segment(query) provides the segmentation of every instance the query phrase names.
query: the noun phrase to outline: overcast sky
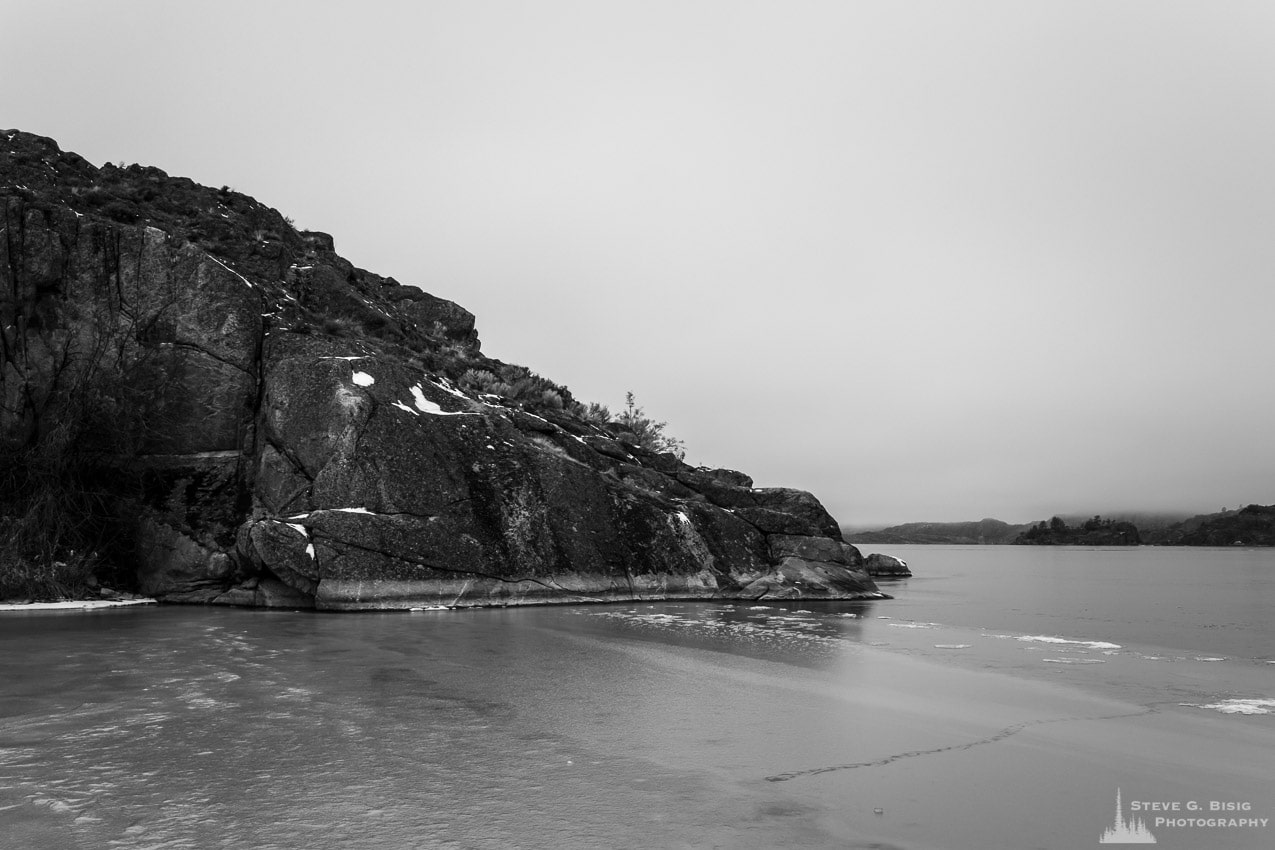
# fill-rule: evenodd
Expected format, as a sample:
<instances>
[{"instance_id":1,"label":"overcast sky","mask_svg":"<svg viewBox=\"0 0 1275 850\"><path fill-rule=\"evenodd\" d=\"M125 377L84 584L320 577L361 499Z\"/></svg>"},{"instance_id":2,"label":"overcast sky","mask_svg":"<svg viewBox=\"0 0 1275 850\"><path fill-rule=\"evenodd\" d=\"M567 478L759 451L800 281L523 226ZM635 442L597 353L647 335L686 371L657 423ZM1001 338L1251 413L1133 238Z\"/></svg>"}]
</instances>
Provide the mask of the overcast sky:
<instances>
[{"instance_id":1,"label":"overcast sky","mask_svg":"<svg viewBox=\"0 0 1275 850\"><path fill-rule=\"evenodd\" d=\"M1009 521L1136 508L1210 510L1275 499L1275 2L1095 0L748 2L741 0L529 2L0 2L0 125L47 135L93 162L141 162L215 186L227 184L334 238L353 263L456 301L476 313L485 352L567 384L579 399L621 407L626 389L687 444L689 462L743 469L761 484L812 489L843 524L1000 518Z\"/></svg>"}]
</instances>

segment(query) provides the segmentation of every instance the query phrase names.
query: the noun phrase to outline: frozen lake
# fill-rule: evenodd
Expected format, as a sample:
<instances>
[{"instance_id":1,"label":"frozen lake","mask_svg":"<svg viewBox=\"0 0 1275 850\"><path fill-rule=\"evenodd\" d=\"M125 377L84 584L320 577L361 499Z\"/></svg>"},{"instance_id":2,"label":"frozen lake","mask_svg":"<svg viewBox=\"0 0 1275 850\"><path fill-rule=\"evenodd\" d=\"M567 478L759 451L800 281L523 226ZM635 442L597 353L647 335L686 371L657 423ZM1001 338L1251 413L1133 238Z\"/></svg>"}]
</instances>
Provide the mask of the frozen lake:
<instances>
[{"instance_id":1,"label":"frozen lake","mask_svg":"<svg viewBox=\"0 0 1275 850\"><path fill-rule=\"evenodd\" d=\"M873 603L648 603L581 607L345 615L168 607L0 616L0 844L19 848L773 847L1093 848L1113 822L1120 788L1125 815L1142 817L1161 847L1255 848L1275 845L1275 550L882 547L909 560L918 576L882 587L897 598ZM1229 824L1208 811L1211 803L1234 803L1221 817L1269 820L1267 827ZM1212 818L1213 825L1156 825L1155 819ZM1139 802L1171 807L1131 812Z\"/></svg>"}]
</instances>

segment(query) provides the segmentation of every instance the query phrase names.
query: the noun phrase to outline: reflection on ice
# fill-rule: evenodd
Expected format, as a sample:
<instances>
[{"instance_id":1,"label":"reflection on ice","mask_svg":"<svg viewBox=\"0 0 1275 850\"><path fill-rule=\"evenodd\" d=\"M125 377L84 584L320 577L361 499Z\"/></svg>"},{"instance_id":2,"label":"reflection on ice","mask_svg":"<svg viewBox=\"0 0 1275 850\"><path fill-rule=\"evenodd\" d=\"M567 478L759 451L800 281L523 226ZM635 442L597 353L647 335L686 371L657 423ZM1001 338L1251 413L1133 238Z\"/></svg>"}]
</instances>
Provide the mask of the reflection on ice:
<instances>
[{"instance_id":1,"label":"reflection on ice","mask_svg":"<svg viewBox=\"0 0 1275 850\"><path fill-rule=\"evenodd\" d=\"M1207 704L1179 703L1183 706L1208 709L1227 714L1263 715L1272 714L1275 707L1275 699L1226 699Z\"/></svg>"},{"instance_id":2,"label":"reflection on ice","mask_svg":"<svg viewBox=\"0 0 1275 850\"><path fill-rule=\"evenodd\" d=\"M675 629L680 633L711 638L727 638L746 641L753 645L764 644L778 648L784 646L826 649L834 649L845 645L843 638L845 623L842 619L822 618L807 610L794 611L766 606L738 606L727 604L718 606L704 606L684 614L652 613L639 612L636 608L616 610L581 610L588 616L622 621L634 626L661 629ZM772 613L753 613L767 610Z\"/></svg>"},{"instance_id":3,"label":"reflection on ice","mask_svg":"<svg viewBox=\"0 0 1275 850\"><path fill-rule=\"evenodd\" d=\"M1101 641L1074 640L1052 636L1032 635L1023 635L1014 639L1025 642L1038 642L1056 644L1082 646L1094 649L1122 649L1119 644ZM1009 637L1004 635L997 635L997 637Z\"/></svg>"}]
</instances>

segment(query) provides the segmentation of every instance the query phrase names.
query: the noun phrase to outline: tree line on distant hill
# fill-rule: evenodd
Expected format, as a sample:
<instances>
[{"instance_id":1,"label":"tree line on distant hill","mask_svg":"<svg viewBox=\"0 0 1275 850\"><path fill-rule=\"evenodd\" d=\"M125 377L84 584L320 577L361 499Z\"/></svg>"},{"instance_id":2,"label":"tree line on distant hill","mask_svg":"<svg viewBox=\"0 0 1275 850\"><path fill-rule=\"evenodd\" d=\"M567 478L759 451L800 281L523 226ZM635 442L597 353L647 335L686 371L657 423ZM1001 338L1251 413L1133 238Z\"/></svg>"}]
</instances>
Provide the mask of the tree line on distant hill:
<instances>
[{"instance_id":1,"label":"tree line on distant hill","mask_svg":"<svg viewBox=\"0 0 1275 850\"><path fill-rule=\"evenodd\" d=\"M1253 504L1239 510L1196 516L1170 527L1146 542L1167 545L1222 546L1228 545L1275 546L1275 505L1264 506Z\"/></svg>"},{"instance_id":2,"label":"tree line on distant hill","mask_svg":"<svg viewBox=\"0 0 1275 850\"><path fill-rule=\"evenodd\" d=\"M1079 526L1070 526L1058 516L1052 517L1048 523L1041 521L1016 537L1011 543L1022 545L1139 545L1142 541L1138 528L1132 522L1109 520L1096 515Z\"/></svg>"},{"instance_id":3,"label":"tree line on distant hill","mask_svg":"<svg viewBox=\"0 0 1275 850\"><path fill-rule=\"evenodd\" d=\"M1053 516L1050 520L1024 524L1012 524L989 518L972 522L935 523L927 522L909 523L876 530L846 532L846 540L852 543L939 544L1097 545L1174 545L1197 546L1275 546L1275 506L1250 505L1239 510L1223 509L1219 512L1188 517L1168 514L1119 514L1106 518L1097 515L1087 518Z\"/></svg>"}]
</instances>

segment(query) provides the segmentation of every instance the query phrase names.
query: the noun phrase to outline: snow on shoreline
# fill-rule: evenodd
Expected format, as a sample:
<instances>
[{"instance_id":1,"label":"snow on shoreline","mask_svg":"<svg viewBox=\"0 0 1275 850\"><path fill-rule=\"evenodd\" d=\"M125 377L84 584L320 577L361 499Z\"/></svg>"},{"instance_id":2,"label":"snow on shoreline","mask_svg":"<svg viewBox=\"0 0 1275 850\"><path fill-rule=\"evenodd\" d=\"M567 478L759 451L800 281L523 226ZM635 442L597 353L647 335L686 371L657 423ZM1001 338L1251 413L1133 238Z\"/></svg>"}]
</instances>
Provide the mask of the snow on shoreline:
<instances>
[{"instance_id":1,"label":"snow on shoreline","mask_svg":"<svg viewBox=\"0 0 1275 850\"><path fill-rule=\"evenodd\" d=\"M55 602L11 603L0 603L0 612L37 612L67 610L94 610L102 608L158 604L157 600L149 598L110 600L101 599L93 600L71 600Z\"/></svg>"}]
</instances>

